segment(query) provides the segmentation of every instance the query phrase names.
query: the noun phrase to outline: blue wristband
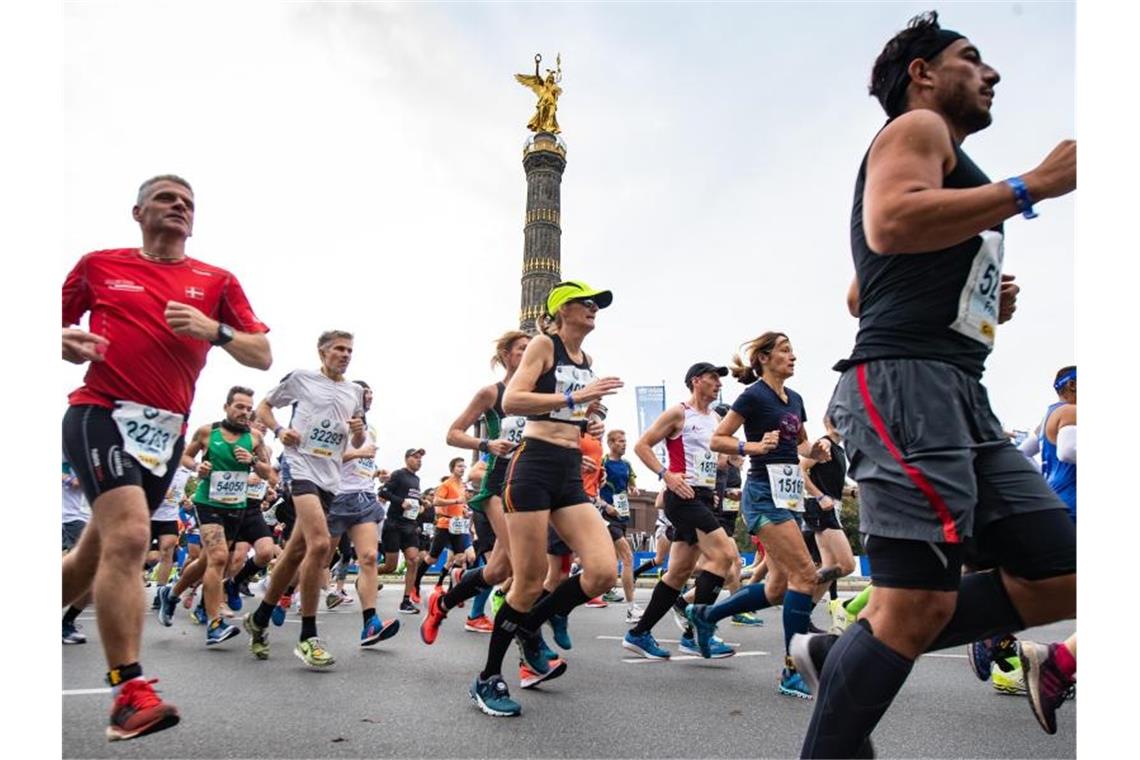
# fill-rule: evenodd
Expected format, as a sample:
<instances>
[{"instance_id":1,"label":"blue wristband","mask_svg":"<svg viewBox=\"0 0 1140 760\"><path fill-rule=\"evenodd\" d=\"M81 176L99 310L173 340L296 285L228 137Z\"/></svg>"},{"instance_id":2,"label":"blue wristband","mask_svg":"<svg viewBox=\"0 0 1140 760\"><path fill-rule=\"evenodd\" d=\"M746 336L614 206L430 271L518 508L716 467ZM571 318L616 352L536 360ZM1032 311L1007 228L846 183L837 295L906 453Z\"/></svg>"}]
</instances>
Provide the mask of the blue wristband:
<instances>
[{"instance_id":1,"label":"blue wristband","mask_svg":"<svg viewBox=\"0 0 1140 760\"><path fill-rule=\"evenodd\" d=\"M572 392L568 389L564 391L564 396L567 402L569 410L574 410L576 405L572 396Z\"/></svg>"},{"instance_id":2,"label":"blue wristband","mask_svg":"<svg viewBox=\"0 0 1140 760\"><path fill-rule=\"evenodd\" d=\"M745 452L745 441L738 441L738 455L743 456Z\"/></svg>"},{"instance_id":3,"label":"blue wristband","mask_svg":"<svg viewBox=\"0 0 1140 760\"><path fill-rule=\"evenodd\" d=\"M1011 177L1004 181L1013 189L1016 201L1023 217L1027 219L1032 219L1037 217L1038 215L1034 210L1026 185L1020 177Z\"/></svg>"}]
</instances>

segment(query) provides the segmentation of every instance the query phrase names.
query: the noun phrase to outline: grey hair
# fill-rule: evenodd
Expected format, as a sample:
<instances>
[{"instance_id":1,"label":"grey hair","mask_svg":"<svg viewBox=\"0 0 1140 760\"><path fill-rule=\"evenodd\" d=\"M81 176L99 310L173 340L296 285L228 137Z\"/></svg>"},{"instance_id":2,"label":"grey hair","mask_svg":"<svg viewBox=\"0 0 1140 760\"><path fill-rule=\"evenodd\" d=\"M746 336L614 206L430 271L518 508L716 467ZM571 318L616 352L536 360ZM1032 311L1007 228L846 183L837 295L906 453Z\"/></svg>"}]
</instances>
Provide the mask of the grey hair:
<instances>
[{"instance_id":1,"label":"grey hair","mask_svg":"<svg viewBox=\"0 0 1140 760\"><path fill-rule=\"evenodd\" d=\"M173 182L181 185L192 193L194 192L189 182L181 177L173 174L165 174L152 177L143 182L139 187L136 205L141 205L144 201L151 187L160 182L167 181Z\"/></svg>"},{"instance_id":2,"label":"grey hair","mask_svg":"<svg viewBox=\"0 0 1140 760\"><path fill-rule=\"evenodd\" d=\"M318 340L318 349L323 349L333 342L341 339L354 340L354 335L350 332L338 330L330 330L321 334Z\"/></svg>"}]
</instances>

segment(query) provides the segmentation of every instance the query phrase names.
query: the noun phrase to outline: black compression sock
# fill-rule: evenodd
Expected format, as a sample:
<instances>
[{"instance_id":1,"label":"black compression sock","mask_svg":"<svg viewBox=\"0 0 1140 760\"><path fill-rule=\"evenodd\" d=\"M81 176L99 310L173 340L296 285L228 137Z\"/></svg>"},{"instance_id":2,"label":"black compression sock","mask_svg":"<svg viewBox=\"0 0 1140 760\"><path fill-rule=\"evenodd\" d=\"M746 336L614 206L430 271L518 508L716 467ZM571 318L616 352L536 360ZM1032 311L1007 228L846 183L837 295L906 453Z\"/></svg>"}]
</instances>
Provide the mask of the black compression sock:
<instances>
[{"instance_id":1,"label":"black compression sock","mask_svg":"<svg viewBox=\"0 0 1140 760\"><path fill-rule=\"evenodd\" d=\"M458 583L453 586L441 599L441 605L444 611L455 608L459 603L476 596L483 590L491 587L484 581L483 568L476 568L465 572Z\"/></svg>"},{"instance_id":2,"label":"black compression sock","mask_svg":"<svg viewBox=\"0 0 1140 760\"><path fill-rule=\"evenodd\" d=\"M828 592L830 600L835 601L838 597L837 580L834 580L829 587Z\"/></svg>"},{"instance_id":3,"label":"black compression sock","mask_svg":"<svg viewBox=\"0 0 1140 760\"><path fill-rule=\"evenodd\" d=\"M290 585L285 589L284 595L289 596L295 593L295 585Z\"/></svg>"},{"instance_id":4,"label":"black compression sock","mask_svg":"<svg viewBox=\"0 0 1140 760\"><path fill-rule=\"evenodd\" d=\"M240 585L248 581L262 568L255 564L253 558L248 558L243 566L233 578L233 584Z\"/></svg>"},{"instance_id":5,"label":"black compression sock","mask_svg":"<svg viewBox=\"0 0 1140 760\"><path fill-rule=\"evenodd\" d=\"M711 604L715 603L724 583L724 578L711 572L706 570L700 574L695 583L694 604Z\"/></svg>"},{"instance_id":6,"label":"black compression sock","mask_svg":"<svg viewBox=\"0 0 1140 760\"><path fill-rule=\"evenodd\" d=\"M633 577L636 579L641 575L657 566L655 559L649 559L633 570Z\"/></svg>"},{"instance_id":7,"label":"black compression sock","mask_svg":"<svg viewBox=\"0 0 1140 760\"><path fill-rule=\"evenodd\" d=\"M505 599L496 617L489 644L487 658L484 669L479 676L481 680L485 680L495 675L501 675L502 661L512 641L526 614L513 609Z\"/></svg>"},{"instance_id":8,"label":"black compression sock","mask_svg":"<svg viewBox=\"0 0 1140 760\"><path fill-rule=\"evenodd\" d=\"M530 631L539 631L542 625L553 615L567 615L576 607L587 602L589 598L582 589L581 576L575 575L565 580L558 585L553 592L543 592L525 619L525 623L522 627Z\"/></svg>"},{"instance_id":9,"label":"black compression sock","mask_svg":"<svg viewBox=\"0 0 1140 760\"><path fill-rule=\"evenodd\" d=\"M62 621L62 625L73 625L77 619L78 615L82 612L82 608L77 608L74 606L70 606L63 616Z\"/></svg>"},{"instance_id":10,"label":"black compression sock","mask_svg":"<svg viewBox=\"0 0 1140 760\"><path fill-rule=\"evenodd\" d=\"M421 561L416 571L415 588L418 594L424 576L429 568L429 566L426 561ZM441 578L442 580L442 573Z\"/></svg>"},{"instance_id":11,"label":"black compression sock","mask_svg":"<svg viewBox=\"0 0 1140 760\"><path fill-rule=\"evenodd\" d=\"M913 666L913 662L903 657L875 638L866 620L860 620L848 628L828 653L821 675L820 687L815 697L815 706L801 752L801 758L843 758L858 757L860 750L905 682Z\"/></svg>"},{"instance_id":12,"label":"black compression sock","mask_svg":"<svg viewBox=\"0 0 1140 760\"><path fill-rule=\"evenodd\" d=\"M303 641L309 638L318 636L317 635L316 615L308 617L303 616L300 635L300 640Z\"/></svg>"},{"instance_id":13,"label":"black compression sock","mask_svg":"<svg viewBox=\"0 0 1140 760\"><path fill-rule=\"evenodd\" d=\"M260 627L265 627L269 625L271 619L271 615L276 605L262 600L258 608L253 615L253 621Z\"/></svg>"},{"instance_id":14,"label":"black compression sock","mask_svg":"<svg viewBox=\"0 0 1140 760\"><path fill-rule=\"evenodd\" d=\"M659 580L652 592L651 598L642 615L641 620L629 631L636 636L651 631L653 627L667 612L680 595L680 590L671 587L663 580Z\"/></svg>"},{"instance_id":15,"label":"black compression sock","mask_svg":"<svg viewBox=\"0 0 1140 760\"><path fill-rule=\"evenodd\" d=\"M371 619L376 613L375 608L369 608L362 610L363 622L365 626L369 623Z\"/></svg>"},{"instance_id":16,"label":"black compression sock","mask_svg":"<svg viewBox=\"0 0 1140 760\"><path fill-rule=\"evenodd\" d=\"M993 636L1023 630L1025 625L1012 603L997 571L986 571L962 576L955 609L951 619L926 651L932 651L966 644Z\"/></svg>"}]
</instances>

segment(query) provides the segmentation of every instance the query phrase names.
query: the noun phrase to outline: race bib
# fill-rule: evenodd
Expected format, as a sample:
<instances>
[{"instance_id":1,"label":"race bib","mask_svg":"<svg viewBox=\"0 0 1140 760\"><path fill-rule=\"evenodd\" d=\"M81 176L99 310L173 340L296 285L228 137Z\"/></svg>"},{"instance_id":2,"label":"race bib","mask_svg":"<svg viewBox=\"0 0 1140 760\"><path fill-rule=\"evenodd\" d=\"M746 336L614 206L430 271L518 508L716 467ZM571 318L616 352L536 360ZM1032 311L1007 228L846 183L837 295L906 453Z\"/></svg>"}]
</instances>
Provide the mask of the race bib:
<instances>
[{"instance_id":1,"label":"race bib","mask_svg":"<svg viewBox=\"0 0 1140 760\"><path fill-rule=\"evenodd\" d=\"M250 500L260 501L264 498L267 492L269 483L265 480L261 480L255 485L251 482L247 483L246 498Z\"/></svg>"},{"instance_id":2,"label":"race bib","mask_svg":"<svg viewBox=\"0 0 1140 760\"><path fill-rule=\"evenodd\" d=\"M219 470L210 472L208 495L210 501L230 505L243 504L246 499L246 494L248 487L248 471L229 471Z\"/></svg>"},{"instance_id":3,"label":"race bib","mask_svg":"<svg viewBox=\"0 0 1140 760\"><path fill-rule=\"evenodd\" d=\"M299 447L301 451L312 456L328 459L339 458L345 446L347 439L347 424L326 418L312 421L305 429L304 437Z\"/></svg>"},{"instance_id":4,"label":"race bib","mask_svg":"<svg viewBox=\"0 0 1140 760\"><path fill-rule=\"evenodd\" d=\"M613 505L620 517L624 518L630 515L629 495L625 493L615 493L613 499Z\"/></svg>"},{"instance_id":5,"label":"race bib","mask_svg":"<svg viewBox=\"0 0 1140 760\"><path fill-rule=\"evenodd\" d=\"M580 368L570 365L557 365L555 369L555 392L560 395L564 395L568 391L572 393L584 388L594 380L594 373L589 369ZM550 413L551 419L577 423L586 421L589 403L576 404L574 409L563 407Z\"/></svg>"},{"instance_id":6,"label":"race bib","mask_svg":"<svg viewBox=\"0 0 1140 760\"><path fill-rule=\"evenodd\" d=\"M1002 234L989 230L980 233L982 241L960 296L957 317L950 328L989 347L993 346L998 319L1001 278L1004 250Z\"/></svg>"},{"instance_id":7,"label":"race bib","mask_svg":"<svg viewBox=\"0 0 1140 760\"><path fill-rule=\"evenodd\" d=\"M470 519L458 517L454 517L450 519L449 528L449 533L456 535L463 535L469 533Z\"/></svg>"},{"instance_id":8,"label":"race bib","mask_svg":"<svg viewBox=\"0 0 1140 760\"><path fill-rule=\"evenodd\" d=\"M403 517L409 520L413 520L418 516L420 509L420 502L418 499L406 498L402 504L403 510Z\"/></svg>"},{"instance_id":9,"label":"race bib","mask_svg":"<svg viewBox=\"0 0 1140 760\"><path fill-rule=\"evenodd\" d=\"M522 416L507 416L501 422L501 429L500 438L510 443L512 447L516 447L522 443L523 436L523 432L526 422L526 418ZM513 455L513 450L503 458L508 459Z\"/></svg>"},{"instance_id":10,"label":"race bib","mask_svg":"<svg viewBox=\"0 0 1140 760\"><path fill-rule=\"evenodd\" d=\"M375 462L373 458L361 458L354 460L355 468L355 472L358 476L368 479L374 478L376 470Z\"/></svg>"},{"instance_id":11,"label":"race bib","mask_svg":"<svg viewBox=\"0 0 1140 760\"><path fill-rule=\"evenodd\" d=\"M717 454L711 451L704 451L703 453L695 454L694 459L695 469L693 485L702 487L715 488L716 484L717 468L717 462L718 458Z\"/></svg>"},{"instance_id":12,"label":"race bib","mask_svg":"<svg viewBox=\"0 0 1140 760\"><path fill-rule=\"evenodd\" d=\"M740 499L731 499L726 496L722 501L723 506L722 511L735 513L740 511Z\"/></svg>"},{"instance_id":13,"label":"race bib","mask_svg":"<svg viewBox=\"0 0 1140 760\"><path fill-rule=\"evenodd\" d=\"M161 477L166 473L175 445L181 437L183 418L180 414L142 405L128 401L118 401L112 415L124 443L124 451L155 475Z\"/></svg>"},{"instance_id":14,"label":"race bib","mask_svg":"<svg viewBox=\"0 0 1140 760\"><path fill-rule=\"evenodd\" d=\"M804 511L803 499L804 483L801 469L797 464L768 464L767 468L772 499L777 507L794 511Z\"/></svg>"},{"instance_id":15,"label":"race bib","mask_svg":"<svg viewBox=\"0 0 1140 760\"><path fill-rule=\"evenodd\" d=\"M435 525L430 523L422 525L422 535L427 538L433 538L435 534L436 530Z\"/></svg>"}]
</instances>

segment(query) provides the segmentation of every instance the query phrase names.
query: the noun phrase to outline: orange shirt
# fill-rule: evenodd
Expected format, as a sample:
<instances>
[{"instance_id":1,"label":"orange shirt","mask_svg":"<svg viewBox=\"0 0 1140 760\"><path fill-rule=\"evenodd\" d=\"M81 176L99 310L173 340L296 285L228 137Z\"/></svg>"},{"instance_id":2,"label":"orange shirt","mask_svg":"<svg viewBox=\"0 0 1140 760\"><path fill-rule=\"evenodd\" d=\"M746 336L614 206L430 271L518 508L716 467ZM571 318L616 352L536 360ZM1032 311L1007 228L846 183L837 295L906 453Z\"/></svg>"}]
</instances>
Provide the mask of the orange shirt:
<instances>
[{"instance_id":1,"label":"orange shirt","mask_svg":"<svg viewBox=\"0 0 1140 760\"><path fill-rule=\"evenodd\" d=\"M593 472L589 472L583 466L582 474L584 490L591 499L596 499L600 489L605 481L606 476L603 464L603 447L600 439L584 434L580 437L580 447L584 461L588 458L594 462L596 468Z\"/></svg>"},{"instance_id":2,"label":"orange shirt","mask_svg":"<svg viewBox=\"0 0 1140 760\"><path fill-rule=\"evenodd\" d=\"M452 500L466 497L466 490L464 485L453 478L449 478L438 486L435 492L436 505L435 509L437 529L447 530L450 526L450 517L464 517L464 503L438 506L438 500Z\"/></svg>"}]
</instances>

